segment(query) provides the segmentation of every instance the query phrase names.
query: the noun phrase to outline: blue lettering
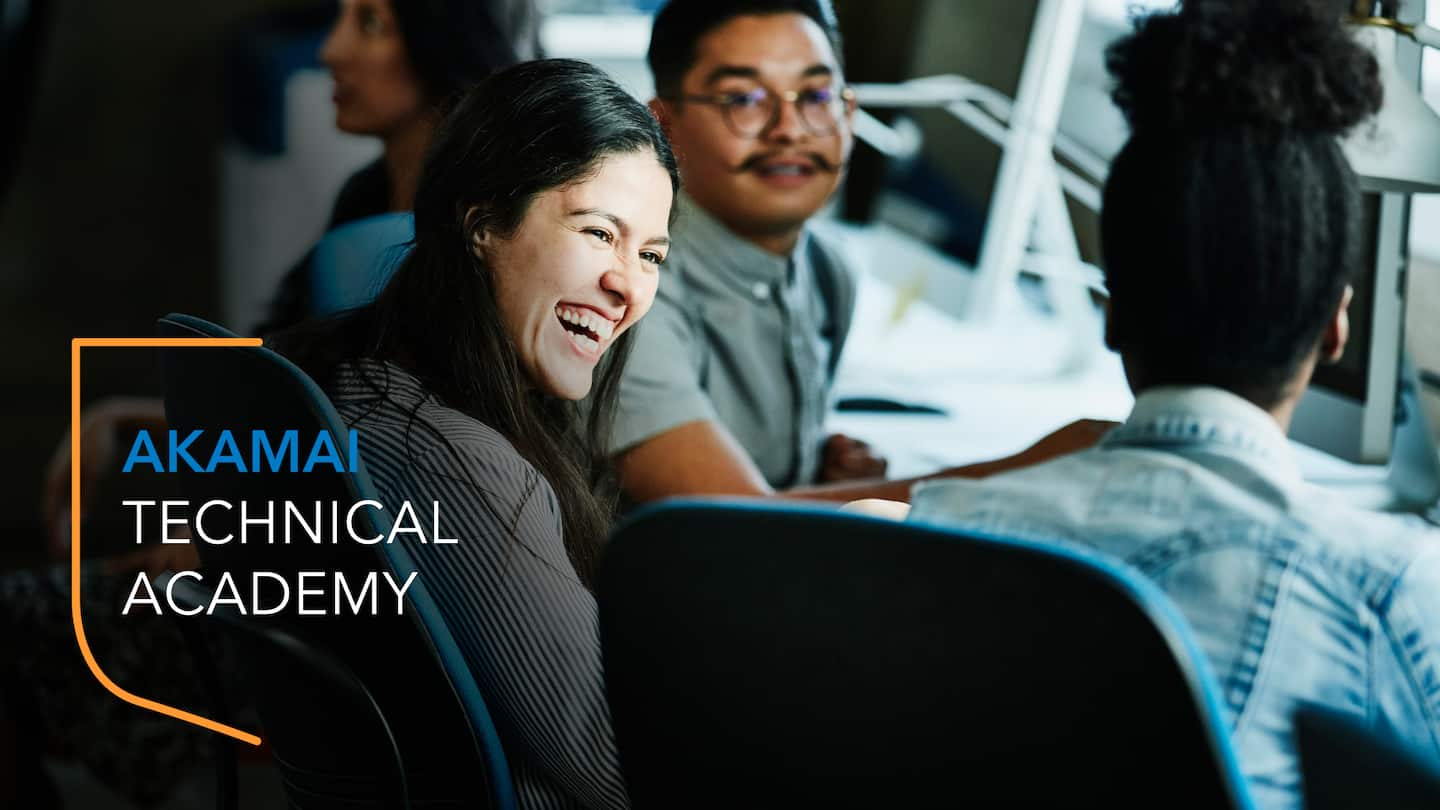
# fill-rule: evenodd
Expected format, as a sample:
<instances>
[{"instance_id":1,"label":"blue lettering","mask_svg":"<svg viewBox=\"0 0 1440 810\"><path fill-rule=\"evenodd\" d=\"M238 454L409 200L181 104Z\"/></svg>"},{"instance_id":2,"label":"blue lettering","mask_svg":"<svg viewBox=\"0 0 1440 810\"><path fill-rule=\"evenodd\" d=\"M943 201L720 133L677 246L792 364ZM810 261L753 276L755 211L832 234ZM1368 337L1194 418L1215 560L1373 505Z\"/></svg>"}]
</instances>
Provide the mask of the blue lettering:
<instances>
[{"instance_id":1,"label":"blue lettering","mask_svg":"<svg viewBox=\"0 0 1440 810\"><path fill-rule=\"evenodd\" d=\"M194 444L206 431L199 429L189 431L182 439L181 431L168 430L168 466L148 430L141 429L137 434L123 465L123 472L130 473L137 466L147 466L159 473L179 472L183 463L191 471L198 473L213 473L223 465L230 465L237 472L311 472L319 465L341 473L357 473L361 464L358 431L348 430L344 456L334 435L327 430L318 431L303 466L298 463L300 436L297 430L284 430L277 445L265 430L251 430L250 455L247 459L233 431L228 429L220 431L208 459L208 464L201 464L196 458Z\"/></svg>"},{"instance_id":2,"label":"blue lettering","mask_svg":"<svg viewBox=\"0 0 1440 810\"><path fill-rule=\"evenodd\" d=\"M214 472L217 466L222 463L228 463L235 466L236 472L243 473L247 472L245 461L237 445L231 430L227 429L221 431L216 445L212 453L205 472L210 473Z\"/></svg>"},{"instance_id":3,"label":"blue lettering","mask_svg":"<svg viewBox=\"0 0 1440 810\"><path fill-rule=\"evenodd\" d=\"M155 472L164 473L165 469L161 458L147 430L143 429L139 432L123 466L123 473L130 473L137 462L152 464Z\"/></svg>"},{"instance_id":4,"label":"blue lettering","mask_svg":"<svg viewBox=\"0 0 1440 810\"><path fill-rule=\"evenodd\" d=\"M298 468L298 430L285 430L278 449L273 448L266 432L262 430L252 431L252 469L256 472L260 472L262 465L262 459L268 460L269 472L281 472L284 455L288 452L288 465L283 468L284 471L295 472Z\"/></svg>"},{"instance_id":5,"label":"blue lettering","mask_svg":"<svg viewBox=\"0 0 1440 810\"><path fill-rule=\"evenodd\" d=\"M202 430L194 430L181 442L177 443L178 431L171 429L169 433L169 468L172 473L178 470L177 458L183 457L193 472L202 472L203 469L189 452L189 445L202 434Z\"/></svg>"},{"instance_id":6,"label":"blue lettering","mask_svg":"<svg viewBox=\"0 0 1440 810\"><path fill-rule=\"evenodd\" d=\"M332 437L329 432L323 430L318 433L302 471L306 473L310 473L317 463L326 463L331 464L335 471L342 473L346 472L344 461L341 457Z\"/></svg>"}]
</instances>

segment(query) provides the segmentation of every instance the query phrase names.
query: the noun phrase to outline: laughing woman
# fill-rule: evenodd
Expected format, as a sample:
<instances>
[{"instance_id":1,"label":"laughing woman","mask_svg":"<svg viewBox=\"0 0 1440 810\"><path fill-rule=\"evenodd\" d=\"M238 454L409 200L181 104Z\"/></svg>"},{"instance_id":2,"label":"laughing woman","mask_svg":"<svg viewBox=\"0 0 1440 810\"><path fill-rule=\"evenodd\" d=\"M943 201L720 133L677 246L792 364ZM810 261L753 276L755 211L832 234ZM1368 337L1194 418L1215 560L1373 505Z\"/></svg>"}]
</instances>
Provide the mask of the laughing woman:
<instances>
[{"instance_id":1,"label":"laughing woman","mask_svg":"<svg viewBox=\"0 0 1440 810\"><path fill-rule=\"evenodd\" d=\"M625 807L627 800L603 689L596 605L588 586L599 547L610 527L617 492L600 447L633 327L655 297L668 244L668 223L679 176L669 146L646 108L594 67L567 59L524 63L496 74L465 97L436 132L415 193L415 247L375 302L330 322L279 336L276 343L328 390L342 416L359 432L362 458L386 502L440 502L452 524L442 527L457 544L408 548L453 631L497 720L523 807Z\"/></svg>"}]
</instances>

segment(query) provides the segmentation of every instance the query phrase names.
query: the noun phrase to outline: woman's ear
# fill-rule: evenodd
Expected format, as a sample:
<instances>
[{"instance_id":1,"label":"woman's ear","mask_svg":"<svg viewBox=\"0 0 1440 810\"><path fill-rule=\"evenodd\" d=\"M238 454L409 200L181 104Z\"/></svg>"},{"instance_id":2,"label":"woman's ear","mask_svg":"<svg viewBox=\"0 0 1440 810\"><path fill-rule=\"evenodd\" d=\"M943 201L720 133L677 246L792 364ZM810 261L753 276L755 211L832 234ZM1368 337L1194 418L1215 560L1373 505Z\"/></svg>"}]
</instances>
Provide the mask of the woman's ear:
<instances>
[{"instance_id":1,"label":"woman's ear","mask_svg":"<svg viewBox=\"0 0 1440 810\"><path fill-rule=\"evenodd\" d=\"M463 221L464 232L468 234L471 241L471 251L478 257L483 257L483 253L489 247L489 239L488 232L478 223L482 215L478 206L471 206L466 212Z\"/></svg>"},{"instance_id":2,"label":"woman's ear","mask_svg":"<svg viewBox=\"0 0 1440 810\"><path fill-rule=\"evenodd\" d=\"M1338 306L1322 336L1320 351L1320 362L1327 364L1339 363L1349 336L1348 308L1353 298L1353 288L1347 284Z\"/></svg>"}]
</instances>

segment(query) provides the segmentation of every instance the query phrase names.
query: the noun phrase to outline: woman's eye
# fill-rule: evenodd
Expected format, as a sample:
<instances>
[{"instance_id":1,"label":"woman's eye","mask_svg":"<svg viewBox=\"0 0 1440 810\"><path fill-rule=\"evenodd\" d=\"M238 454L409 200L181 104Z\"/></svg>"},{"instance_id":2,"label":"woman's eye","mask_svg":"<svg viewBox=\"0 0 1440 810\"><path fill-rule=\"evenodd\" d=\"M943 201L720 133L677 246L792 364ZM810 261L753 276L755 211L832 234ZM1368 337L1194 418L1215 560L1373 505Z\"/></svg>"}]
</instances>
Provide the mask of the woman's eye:
<instances>
[{"instance_id":1,"label":"woman's eye","mask_svg":"<svg viewBox=\"0 0 1440 810\"><path fill-rule=\"evenodd\" d=\"M607 244L613 243L613 237L609 232L603 229L595 228L585 229L585 233L597 237Z\"/></svg>"},{"instance_id":2,"label":"woman's eye","mask_svg":"<svg viewBox=\"0 0 1440 810\"><path fill-rule=\"evenodd\" d=\"M664 263L664 256L654 252L647 251L641 254L641 259L658 267Z\"/></svg>"}]
</instances>

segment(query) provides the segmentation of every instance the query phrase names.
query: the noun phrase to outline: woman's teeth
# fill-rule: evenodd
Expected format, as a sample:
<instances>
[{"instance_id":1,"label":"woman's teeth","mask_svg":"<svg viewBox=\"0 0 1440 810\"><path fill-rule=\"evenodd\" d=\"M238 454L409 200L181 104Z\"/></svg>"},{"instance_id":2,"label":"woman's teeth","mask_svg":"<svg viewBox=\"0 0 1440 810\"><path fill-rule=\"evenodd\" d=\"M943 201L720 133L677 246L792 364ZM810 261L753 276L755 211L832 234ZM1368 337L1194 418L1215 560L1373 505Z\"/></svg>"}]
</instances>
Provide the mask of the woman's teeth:
<instances>
[{"instance_id":1,"label":"woman's teeth","mask_svg":"<svg viewBox=\"0 0 1440 810\"><path fill-rule=\"evenodd\" d=\"M600 344L586 335L572 332L568 332L567 337L580 348L584 351L590 353L598 352Z\"/></svg>"},{"instance_id":2,"label":"woman's teeth","mask_svg":"<svg viewBox=\"0 0 1440 810\"><path fill-rule=\"evenodd\" d=\"M557 306L556 315L566 325L568 330L581 346L587 346L592 349L598 345L599 341L607 340L613 335L615 323L587 309Z\"/></svg>"}]
</instances>

